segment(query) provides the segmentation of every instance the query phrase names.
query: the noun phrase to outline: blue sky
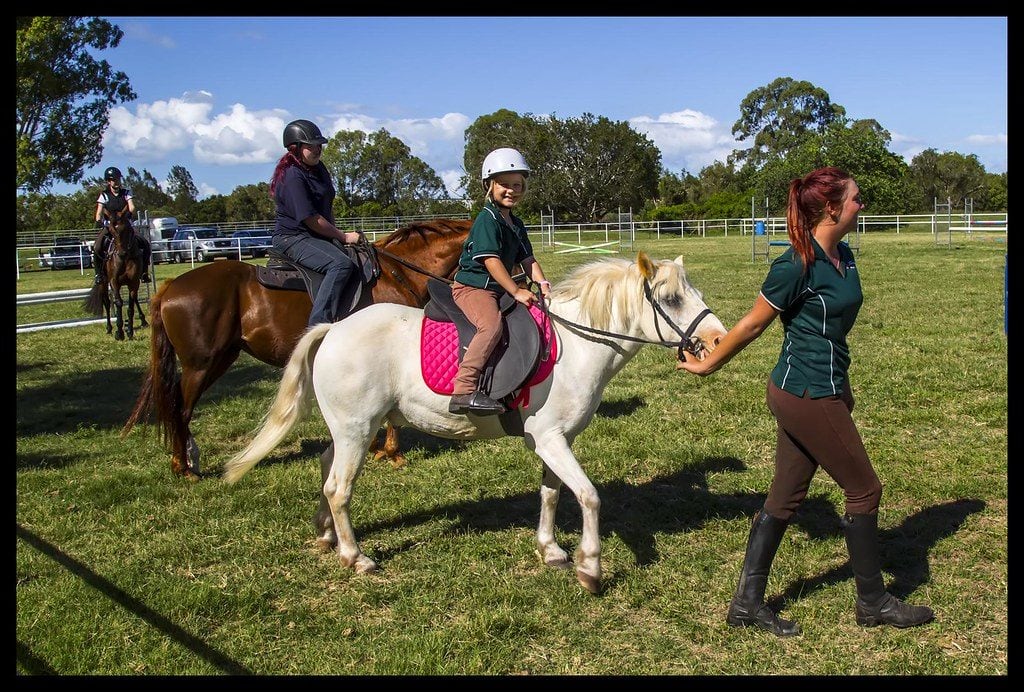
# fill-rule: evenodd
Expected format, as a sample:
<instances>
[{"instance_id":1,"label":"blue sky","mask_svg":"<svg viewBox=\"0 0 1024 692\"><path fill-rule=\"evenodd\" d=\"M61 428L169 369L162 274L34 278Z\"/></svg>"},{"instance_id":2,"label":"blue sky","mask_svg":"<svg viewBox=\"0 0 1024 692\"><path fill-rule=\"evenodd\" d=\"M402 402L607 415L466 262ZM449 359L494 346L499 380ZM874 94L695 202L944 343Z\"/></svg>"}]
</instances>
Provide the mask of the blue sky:
<instances>
[{"instance_id":1,"label":"blue sky","mask_svg":"<svg viewBox=\"0 0 1024 692\"><path fill-rule=\"evenodd\" d=\"M990 173L1007 171L1007 17L528 17L511 19L467 17L164 17L106 17L126 32L120 46L97 54L127 74L138 98L112 110L102 162L85 173L98 176L109 165L147 169L162 182L174 164L189 170L203 197L268 179L280 154L283 125L296 118L312 119L329 136L342 129L384 130L401 139L453 188L462 171L463 132L477 117L505 108L524 114L576 117L586 112L629 123L659 146L666 169L694 173L742 145L729 132L748 93L782 76L807 81L823 89L854 118L874 118L892 134L891 149L908 160L926 148L976 155ZM66 193L75 186L55 186L53 192Z\"/></svg>"}]
</instances>

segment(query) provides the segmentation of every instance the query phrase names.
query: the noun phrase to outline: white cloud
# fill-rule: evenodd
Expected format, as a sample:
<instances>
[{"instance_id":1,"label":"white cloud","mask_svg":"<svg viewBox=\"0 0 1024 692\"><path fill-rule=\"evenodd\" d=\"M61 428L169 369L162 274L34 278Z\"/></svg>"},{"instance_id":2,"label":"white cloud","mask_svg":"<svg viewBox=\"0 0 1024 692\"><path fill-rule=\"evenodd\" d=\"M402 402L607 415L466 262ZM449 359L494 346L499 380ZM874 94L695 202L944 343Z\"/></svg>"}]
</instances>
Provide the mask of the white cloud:
<instances>
[{"instance_id":1,"label":"white cloud","mask_svg":"<svg viewBox=\"0 0 1024 692\"><path fill-rule=\"evenodd\" d=\"M980 146L1007 146L1008 142L1008 138L1006 134L987 135L975 134L967 136L966 140L969 144Z\"/></svg>"},{"instance_id":2,"label":"white cloud","mask_svg":"<svg viewBox=\"0 0 1024 692\"><path fill-rule=\"evenodd\" d=\"M632 117L629 122L633 129L648 136L662 153L662 165L669 170L685 169L695 175L703 168L715 161L724 161L733 150L744 147L734 139L726 126L702 112L690 109L684 110L661 114L654 118L644 115Z\"/></svg>"},{"instance_id":3,"label":"white cloud","mask_svg":"<svg viewBox=\"0 0 1024 692\"><path fill-rule=\"evenodd\" d=\"M176 47L174 40L167 36L154 33L148 24L140 22L130 21L124 24L123 28L126 38L156 45L162 48L172 49Z\"/></svg>"},{"instance_id":4,"label":"white cloud","mask_svg":"<svg viewBox=\"0 0 1024 692\"><path fill-rule=\"evenodd\" d=\"M296 117L284 109L250 110L242 103L234 103L227 112L214 113L214 95L203 90L184 93L181 97L135 105L134 112L121 105L110 111L110 123L103 140L105 154L130 160L133 165L165 163L189 150L197 163L219 166L231 166L272 163L283 154L281 134L286 124ZM328 138L341 130L357 130L370 133L383 128L407 144L411 152L432 167L454 195L461 172L464 131L470 123L469 117L460 113L448 113L440 117L408 119L384 119L352 112L330 117L311 116ZM196 179L201 198L216 193L215 188Z\"/></svg>"},{"instance_id":5,"label":"white cloud","mask_svg":"<svg viewBox=\"0 0 1024 692\"><path fill-rule=\"evenodd\" d=\"M210 122L197 124L194 128L193 153L198 161L218 165L269 163L277 160L283 153L281 135L287 122L291 119L286 111L279 109L263 111L248 111L244 105L235 103L229 112L215 116Z\"/></svg>"}]
</instances>

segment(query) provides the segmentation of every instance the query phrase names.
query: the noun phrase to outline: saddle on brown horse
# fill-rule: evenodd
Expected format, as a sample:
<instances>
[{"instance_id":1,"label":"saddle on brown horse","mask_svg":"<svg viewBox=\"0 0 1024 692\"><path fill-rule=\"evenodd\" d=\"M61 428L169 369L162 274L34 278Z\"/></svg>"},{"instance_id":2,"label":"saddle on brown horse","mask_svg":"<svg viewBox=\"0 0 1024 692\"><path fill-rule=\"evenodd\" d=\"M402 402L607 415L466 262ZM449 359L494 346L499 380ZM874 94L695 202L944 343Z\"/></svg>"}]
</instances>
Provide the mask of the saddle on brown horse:
<instances>
[{"instance_id":1,"label":"saddle on brown horse","mask_svg":"<svg viewBox=\"0 0 1024 692\"><path fill-rule=\"evenodd\" d=\"M314 300L324 277L323 273L310 270L273 249L268 251L268 261L266 267L257 265L257 281L262 285L272 289L305 291ZM376 248L368 243L340 245L341 249L349 256L360 270L358 274L359 281L350 281L343 295L343 303L346 307L345 314L349 314L361 305L364 289L372 287L381 271Z\"/></svg>"}]
</instances>

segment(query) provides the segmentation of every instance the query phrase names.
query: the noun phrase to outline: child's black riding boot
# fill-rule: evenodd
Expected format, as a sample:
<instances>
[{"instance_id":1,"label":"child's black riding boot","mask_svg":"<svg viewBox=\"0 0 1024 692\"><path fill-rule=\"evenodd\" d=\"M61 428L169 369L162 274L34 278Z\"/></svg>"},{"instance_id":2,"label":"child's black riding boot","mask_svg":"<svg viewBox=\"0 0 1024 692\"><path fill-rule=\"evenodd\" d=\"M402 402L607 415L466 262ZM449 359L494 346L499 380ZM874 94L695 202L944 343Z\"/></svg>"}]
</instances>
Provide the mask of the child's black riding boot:
<instances>
[{"instance_id":1,"label":"child's black riding boot","mask_svg":"<svg viewBox=\"0 0 1024 692\"><path fill-rule=\"evenodd\" d=\"M856 609L856 621L858 625L866 627L889 624L899 628L913 627L930 621L935 617L932 609L926 606L907 605L887 592L881 571L877 533L878 514L848 514L841 519L857 590Z\"/></svg>"},{"instance_id":2,"label":"child's black riding boot","mask_svg":"<svg viewBox=\"0 0 1024 692\"><path fill-rule=\"evenodd\" d=\"M780 637L794 636L801 632L798 623L782 619L765 604L764 599L770 568L788 523L771 515L763 508L753 517L742 570L734 597L731 602L727 616L727 623L732 626L756 626Z\"/></svg>"}]
</instances>

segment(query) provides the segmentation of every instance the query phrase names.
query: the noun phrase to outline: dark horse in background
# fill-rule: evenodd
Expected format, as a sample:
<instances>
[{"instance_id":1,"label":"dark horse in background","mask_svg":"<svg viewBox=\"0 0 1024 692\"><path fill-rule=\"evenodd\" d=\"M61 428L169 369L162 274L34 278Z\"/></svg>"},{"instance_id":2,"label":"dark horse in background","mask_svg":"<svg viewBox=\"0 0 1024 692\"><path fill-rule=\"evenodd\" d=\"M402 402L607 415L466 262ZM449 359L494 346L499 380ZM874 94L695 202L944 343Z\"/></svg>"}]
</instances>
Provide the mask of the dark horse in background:
<instances>
[{"instance_id":1,"label":"dark horse in background","mask_svg":"<svg viewBox=\"0 0 1024 692\"><path fill-rule=\"evenodd\" d=\"M114 213L104 208L103 213L108 219L112 240L104 262L107 282L95 284L85 300L83 307L86 311L97 316L106 315L106 330L109 335L113 332L111 321L111 294L116 308L116 329L115 340L134 339L134 315L137 310L140 320L140 327L148 326L138 296L143 269L141 248L133 228L129 211L126 207ZM122 287L128 287L128 304L127 325L124 318Z\"/></svg>"},{"instance_id":2,"label":"dark horse in background","mask_svg":"<svg viewBox=\"0 0 1024 692\"><path fill-rule=\"evenodd\" d=\"M258 278L257 266L234 260L224 260L198 267L164 283L151 302L151 338L150 361L137 402L121 433L124 437L140 419L155 414L165 443L170 447L172 473L192 478L199 477L199 449L189 427L198 398L234 363L241 351L275 367L283 367L306 328L313 303L301 279L299 290L267 287ZM472 220L436 220L406 226L373 243L381 271L368 292L364 290L356 309L381 301L423 308L428 299L427 280L432 276L448 280L454 275ZM387 455L396 467L405 462L398 453L397 433L389 426L382 456Z\"/></svg>"}]
</instances>

